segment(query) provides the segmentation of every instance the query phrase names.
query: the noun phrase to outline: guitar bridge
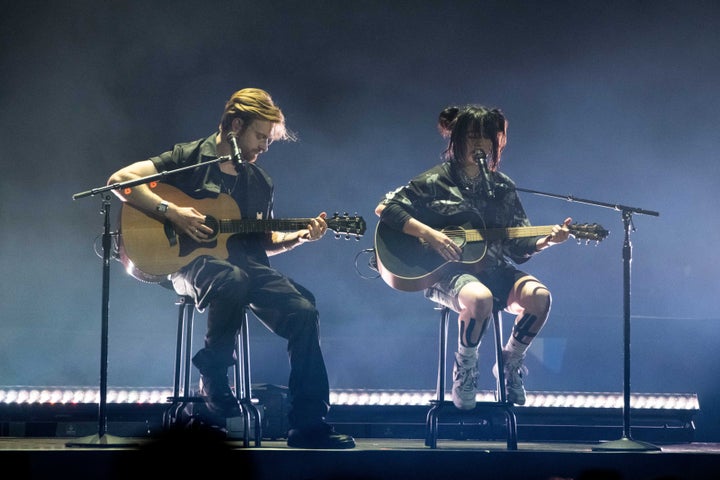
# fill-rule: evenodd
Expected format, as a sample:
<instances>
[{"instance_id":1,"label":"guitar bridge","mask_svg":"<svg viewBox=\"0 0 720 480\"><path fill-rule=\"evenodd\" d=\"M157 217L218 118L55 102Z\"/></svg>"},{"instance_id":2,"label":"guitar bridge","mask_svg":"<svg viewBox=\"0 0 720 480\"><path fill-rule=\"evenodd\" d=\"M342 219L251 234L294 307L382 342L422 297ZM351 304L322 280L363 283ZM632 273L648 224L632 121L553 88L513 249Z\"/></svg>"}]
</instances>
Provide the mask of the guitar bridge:
<instances>
[{"instance_id":1,"label":"guitar bridge","mask_svg":"<svg viewBox=\"0 0 720 480\"><path fill-rule=\"evenodd\" d=\"M176 246L178 242L177 238L177 234L171 222L169 221L164 221L164 232L170 246L172 247Z\"/></svg>"}]
</instances>

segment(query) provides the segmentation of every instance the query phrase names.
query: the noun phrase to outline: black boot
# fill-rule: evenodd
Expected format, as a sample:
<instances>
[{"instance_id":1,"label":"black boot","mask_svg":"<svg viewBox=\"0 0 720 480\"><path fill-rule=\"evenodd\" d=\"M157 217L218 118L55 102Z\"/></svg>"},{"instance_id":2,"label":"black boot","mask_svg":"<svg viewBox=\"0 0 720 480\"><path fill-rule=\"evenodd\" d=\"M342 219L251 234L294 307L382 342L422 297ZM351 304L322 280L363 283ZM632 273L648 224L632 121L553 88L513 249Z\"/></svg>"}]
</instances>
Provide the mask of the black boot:
<instances>
[{"instance_id":1,"label":"black boot","mask_svg":"<svg viewBox=\"0 0 720 480\"><path fill-rule=\"evenodd\" d=\"M228 418L241 416L241 412L238 400L229 386L229 381L227 373L228 367L217 361L212 352L206 349L202 349L192 359L194 365L197 367L201 374L199 386L199 395L202 396L209 411L214 414L219 416Z\"/></svg>"},{"instance_id":2,"label":"black boot","mask_svg":"<svg viewBox=\"0 0 720 480\"><path fill-rule=\"evenodd\" d=\"M319 449L350 449L355 447L355 442L352 436L337 433L332 426L324 422L316 424L290 429L288 433L287 446L296 448Z\"/></svg>"}]
</instances>

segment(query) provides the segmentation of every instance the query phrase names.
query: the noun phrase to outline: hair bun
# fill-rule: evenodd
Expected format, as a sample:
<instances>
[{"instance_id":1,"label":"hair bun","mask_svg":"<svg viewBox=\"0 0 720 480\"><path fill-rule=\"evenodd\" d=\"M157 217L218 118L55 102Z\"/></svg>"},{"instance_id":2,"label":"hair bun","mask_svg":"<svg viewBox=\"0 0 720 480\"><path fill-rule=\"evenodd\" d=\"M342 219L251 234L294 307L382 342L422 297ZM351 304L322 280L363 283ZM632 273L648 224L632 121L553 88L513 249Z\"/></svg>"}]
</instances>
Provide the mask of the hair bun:
<instances>
[{"instance_id":1,"label":"hair bun","mask_svg":"<svg viewBox=\"0 0 720 480\"><path fill-rule=\"evenodd\" d=\"M438 124L438 129L440 133L443 138L449 138L451 134L457 117L460 111L460 108L456 106L449 106L444 109L439 115Z\"/></svg>"}]
</instances>

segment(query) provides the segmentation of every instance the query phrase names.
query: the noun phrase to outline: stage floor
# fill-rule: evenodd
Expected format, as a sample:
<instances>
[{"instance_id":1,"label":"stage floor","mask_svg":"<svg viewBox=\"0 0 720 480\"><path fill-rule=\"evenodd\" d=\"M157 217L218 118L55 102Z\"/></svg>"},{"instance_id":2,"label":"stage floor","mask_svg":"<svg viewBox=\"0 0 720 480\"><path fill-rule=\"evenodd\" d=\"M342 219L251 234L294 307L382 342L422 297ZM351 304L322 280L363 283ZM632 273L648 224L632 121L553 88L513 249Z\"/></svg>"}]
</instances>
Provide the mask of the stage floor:
<instances>
[{"instance_id":1,"label":"stage floor","mask_svg":"<svg viewBox=\"0 0 720 480\"><path fill-rule=\"evenodd\" d=\"M109 444L95 445L88 441L86 446L68 446L69 443L83 443L79 437L46 437L42 438L30 437L0 437L0 451L45 450L67 450L71 451L88 450L138 450L157 441L146 437L123 437L108 435ZM387 450L410 451L420 450L424 451L445 450L500 452L507 452L506 443L502 441L484 441L439 439L437 450L426 447L423 439L356 438L356 448L348 451L366 451ZM595 448L603 446L603 442L593 443L563 442L524 442L520 441L517 452L595 452ZM694 442L677 444L653 444L661 450L642 453L699 453L720 455L720 443L704 443ZM298 450L287 446L284 439L274 440L263 439L260 447L252 446L244 447L241 440L223 440L223 444L232 449L241 449L250 451L273 450ZM117 446L113 445L113 441L120 442Z\"/></svg>"},{"instance_id":2,"label":"stage floor","mask_svg":"<svg viewBox=\"0 0 720 480\"><path fill-rule=\"evenodd\" d=\"M319 479L377 480L382 479L447 479L569 480L691 480L720 478L720 443L693 443L658 445L659 450L627 451L594 450L603 443L555 443L519 442L517 451L507 451L505 442L485 442L466 440L439 440L437 449L426 447L422 439L384 439L358 438L355 450L308 450L288 448L283 440L264 440L260 447L243 447L242 440L226 440L190 437L153 439L106 436L108 445L67 446L70 442L83 443L79 438L40 438L0 437L0 461L5 472L15 471L20 478L133 478L162 475L166 478L194 478L199 475L215 474L246 479Z\"/></svg>"}]
</instances>

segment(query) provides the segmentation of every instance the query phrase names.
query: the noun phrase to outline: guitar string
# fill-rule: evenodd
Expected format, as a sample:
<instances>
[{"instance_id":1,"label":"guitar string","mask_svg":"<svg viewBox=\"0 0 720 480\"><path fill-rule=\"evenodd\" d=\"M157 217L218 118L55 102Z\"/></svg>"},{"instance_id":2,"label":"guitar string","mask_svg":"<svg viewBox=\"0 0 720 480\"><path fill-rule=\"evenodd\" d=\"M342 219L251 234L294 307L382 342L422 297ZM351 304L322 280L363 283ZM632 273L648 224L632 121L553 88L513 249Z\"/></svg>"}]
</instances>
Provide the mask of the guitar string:
<instances>
[{"instance_id":1,"label":"guitar string","mask_svg":"<svg viewBox=\"0 0 720 480\"><path fill-rule=\"evenodd\" d=\"M443 233L454 235L465 235L470 234L473 238L477 233L481 238L483 233L491 235L503 230L508 238L514 238L523 237L528 234L533 235L540 235L549 234L552 230L552 226L530 226L528 227L516 227L481 229L466 229L460 228L456 229L452 228L446 229L442 229ZM571 234L577 237L585 237L593 239L602 237L603 233L602 228L592 228L597 225L581 225L573 224L571 230Z\"/></svg>"}]
</instances>

